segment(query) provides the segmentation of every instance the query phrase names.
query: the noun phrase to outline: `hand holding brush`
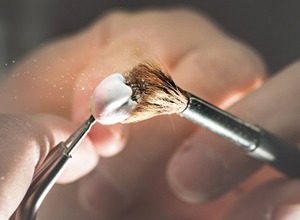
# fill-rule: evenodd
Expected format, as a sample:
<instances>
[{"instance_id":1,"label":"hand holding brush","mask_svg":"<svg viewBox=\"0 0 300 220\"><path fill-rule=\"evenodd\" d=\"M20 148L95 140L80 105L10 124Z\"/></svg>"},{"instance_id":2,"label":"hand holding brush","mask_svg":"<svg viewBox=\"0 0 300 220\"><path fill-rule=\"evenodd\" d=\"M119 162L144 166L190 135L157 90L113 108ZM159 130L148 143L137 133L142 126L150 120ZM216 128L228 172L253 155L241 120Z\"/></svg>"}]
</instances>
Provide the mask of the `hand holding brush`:
<instances>
[{"instance_id":1,"label":"hand holding brush","mask_svg":"<svg viewBox=\"0 0 300 220\"><path fill-rule=\"evenodd\" d=\"M102 124L113 124L118 122L125 123L138 122L162 114L179 114L185 118L235 143L244 150L249 155L259 160L267 163L291 177L300 177L300 150L295 146L279 138L267 131L259 127L246 122L231 114L193 95L177 86L170 76L164 73L157 65L150 63L143 63L138 65L131 70L122 74L118 73L107 77L96 89L93 97L92 108L94 117Z\"/></svg>"}]
</instances>

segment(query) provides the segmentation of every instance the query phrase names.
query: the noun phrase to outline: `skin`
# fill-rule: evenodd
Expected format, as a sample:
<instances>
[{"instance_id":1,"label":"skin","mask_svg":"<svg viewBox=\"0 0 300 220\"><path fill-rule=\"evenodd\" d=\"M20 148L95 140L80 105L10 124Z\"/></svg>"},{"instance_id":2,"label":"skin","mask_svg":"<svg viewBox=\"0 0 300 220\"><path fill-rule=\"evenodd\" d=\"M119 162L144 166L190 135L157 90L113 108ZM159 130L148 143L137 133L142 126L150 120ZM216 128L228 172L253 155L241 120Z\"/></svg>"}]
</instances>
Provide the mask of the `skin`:
<instances>
[{"instance_id":1,"label":"skin","mask_svg":"<svg viewBox=\"0 0 300 220\"><path fill-rule=\"evenodd\" d=\"M298 109L300 104L295 99L300 92L299 86L300 78L300 62L292 65L271 79L267 80L263 63L255 52L225 34L202 15L185 9L143 11L134 13L118 12L110 13L86 29L74 35L50 44L34 52L12 69L8 77L4 79L0 88L1 112L22 113L19 117L24 123L18 128L19 120L15 120L15 115L3 115L0 120L5 132L6 141L1 141L0 150L6 152L0 154L1 172L12 177L0 181L0 188L2 195L8 191L14 200L1 196L0 204L6 208L0 208L0 217L7 218L15 208L29 185L34 169L43 159L50 146L65 138L76 126L89 116L89 101L94 89L101 80L112 73L127 70L137 63L146 59L155 60L164 65L179 86L233 113L250 122L257 124L294 143L299 143L300 126ZM72 162L59 182L72 182L66 185L56 185L47 197L39 214L40 219L104 219L108 220L123 219L171 219L216 219L293 219L287 216L299 212L300 190L300 181L287 179L267 167L262 168L260 163L249 158L236 147L210 133L175 115L158 117L139 123L127 125L104 126L97 124L73 156ZM29 130L27 121L34 124L37 132ZM5 158L22 156L22 160L5 160ZM12 186L17 182L23 183L16 189ZM11 143L12 151L7 151L7 143ZM34 140L36 144L30 144L30 140ZM40 115L47 112L53 115ZM8 172L9 168L17 172Z\"/></svg>"}]
</instances>

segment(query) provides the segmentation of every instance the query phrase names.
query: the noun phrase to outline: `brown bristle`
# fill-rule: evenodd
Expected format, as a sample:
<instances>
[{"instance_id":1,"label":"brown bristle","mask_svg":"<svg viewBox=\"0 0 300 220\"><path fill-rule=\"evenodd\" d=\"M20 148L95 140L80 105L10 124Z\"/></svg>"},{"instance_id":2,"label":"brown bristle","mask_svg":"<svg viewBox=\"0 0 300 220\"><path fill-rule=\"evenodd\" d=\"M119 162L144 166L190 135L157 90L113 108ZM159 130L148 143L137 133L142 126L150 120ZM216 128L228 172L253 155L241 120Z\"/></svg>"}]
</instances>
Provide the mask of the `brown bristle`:
<instances>
[{"instance_id":1,"label":"brown bristle","mask_svg":"<svg viewBox=\"0 0 300 220\"><path fill-rule=\"evenodd\" d=\"M185 91L184 91L177 86L169 75L165 73L156 65L152 63L141 63L136 66L131 70L127 72L123 73L125 80L125 84L131 87L133 91L131 98L132 100L137 102L137 106L134 108L131 116L122 123L136 122L147 119L157 115L179 113L183 111L186 107L188 103L188 97Z\"/></svg>"}]
</instances>

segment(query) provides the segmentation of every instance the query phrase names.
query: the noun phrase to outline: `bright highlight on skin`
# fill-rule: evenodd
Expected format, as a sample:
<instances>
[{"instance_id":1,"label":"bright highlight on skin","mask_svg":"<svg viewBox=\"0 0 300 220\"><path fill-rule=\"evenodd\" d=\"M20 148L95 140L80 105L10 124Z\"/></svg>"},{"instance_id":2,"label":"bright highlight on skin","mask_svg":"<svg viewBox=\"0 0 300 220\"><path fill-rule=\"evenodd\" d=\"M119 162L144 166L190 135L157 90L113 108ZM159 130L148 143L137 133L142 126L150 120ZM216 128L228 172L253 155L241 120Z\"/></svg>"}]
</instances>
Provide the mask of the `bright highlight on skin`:
<instances>
[{"instance_id":1,"label":"bright highlight on skin","mask_svg":"<svg viewBox=\"0 0 300 220\"><path fill-rule=\"evenodd\" d=\"M137 103L131 99L132 93L132 89L124 83L125 81L124 77L120 73L116 73L111 75L103 80L96 88L93 95L92 101L92 105L91 109L94 117L99 123L108 125L117 123L122 121L128 118L131 114L132 110L136 105Z\"/></svg>"}]
</instances>

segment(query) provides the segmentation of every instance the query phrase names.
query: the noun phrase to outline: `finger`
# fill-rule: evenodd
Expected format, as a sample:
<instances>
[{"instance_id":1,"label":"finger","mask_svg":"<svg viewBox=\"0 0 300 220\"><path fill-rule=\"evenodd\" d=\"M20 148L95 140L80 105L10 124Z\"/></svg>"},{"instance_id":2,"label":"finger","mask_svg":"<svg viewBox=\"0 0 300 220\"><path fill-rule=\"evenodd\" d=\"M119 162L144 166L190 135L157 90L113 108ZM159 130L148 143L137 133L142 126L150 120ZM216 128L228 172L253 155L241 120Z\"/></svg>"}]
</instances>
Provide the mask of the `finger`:
<instances>
[{"instance_id":1,"label":"finger","mask_svg":"<svg viewBox=\"0 0 300 220\"><path fill-rule=\"evenodd\" d=\"M85 75L82 71L98 52L101 40L105 38L102 34L106 34L104 30L102 32L102 27L96 28L92 27L73 36L51 43L45 47L39 48L11 70L0 86L0 100L6 105L1 105L0 112L18 113L19 112L50 112L53 114L60 115L70 119L73 112L81 112L81 109L88 110L90 105L87 101L85 106L80 103L72 109L73 95L76 78L80 75ZM99 125L95 125L89 135L98 153L103 156L111 156L117 153L123 148L125 140L125 132L118 126L108 128ZM88 118L88 113L76 121L78 125ZM83 90L87 85L83 83L79 83L79 90ZM85 99L90 100L88 95ZM86 149L87 152L93 149ZM72 159L72 164L76 161Z\"/></svg>"},{"instance_id":2,"label":"finger","mask_svg":"<svg viewBox=\"0 0 300 220\"><path fill-rule=\"evenodd\" d=\"M138 199L151 185L153 179L164 174L167 161L176 148L195 128L188 122L175 116L163 117L130 126L130 130L128 142L126 149L118 155L108 160L103 160L97 168L80 182L80 199L87 210L95 215L107 218L119 214ZM110 23L114 28L112 33L118 33L120 26L120 40L117 36L112 43L104 48L92 64L87 67L88 76L78 78L78 86L87 81L95 84L89 89L76 89L75 97L79 98L73 105L78 105L90 95L95 85L99 82L101 78L112 72L117 72L150 56L157 57L170 71L179 82L188 84L192 76L188 70L193 70L194 75L197 68L193 67L197 62L190 63L183 69L184 64L180 60L190 56L191 48L201 45L206 45L212 37L217 40L216 33L221 34L216 28L210 27L211 23L199 16L184 14L176 18L178 22L174 25L175 12L166 13L147 13L147 20L163 19L162 26L143 20L140 14L134 14L128 18L123 14L112 15L117 17L121 21L120 25ZM252 62L251 58L248 64L245 57L243 64L247 63L245 80L241 77L232 77L236 74L244 73L236 67L233 75L230 70L234 67L230 67L224 77L230 77L230 86L218 86L218 96L223 96L232 85L236 90L252 88L262 76L262 65L258 62L259 66L249 70ZM135 35L130 31L127 35L122 33L122 27L130 26L130 30L142 28L146 21L151 32L144 30ZM227 57L228 50L224 45L223 53L218 54L216 61L222 60L223 56ZM183 27L184 33L196 32L192 35L178 34L176 29ZM156 39L155 44L150 47L145 39ZM76 112L75 118L79 118L88 113ZM199 94L201 89L192 86L193 90ZM180 74L187 74L186 79L180 78ZM227 62L221 63L226 69ZM112 212L111 206L118 207ZM236 52L235 59L241 55ZM172 54L173 48L178 48ZM200 74L207 74L203 70ZM171 57L166 60L167 54ZM211 33L209 28L214 29ZM237 45L236 51L240 50ZM103 197L107 198L104 203ZM122 172L119 171L122 166Z\"/></svg>"},{"instance_id":3,"label":"finger","mask_svg":"<svg viewBox=\"0 0 300 220\"><path fill-rule=\"evenodd\" d=\"M85 175L93 169L96 165L99 159L96 152L92 140L87 135L80 144L72 154L72 159L68 161L68 165L65 170L62 174L58 181L58 182L63 183L67 183L72 182ZM44 115L30 115L30 119L37 127L36 131L39 128L44 127L44 129L40 129L38 135L43 135L43 132L47 132L47 136L53 137L53 141L49 142L48 147L51 148L55 146L60 142L67 140L74 131L78 129L76 125L64 119L57 116L42 114ZM39 162L37 165L37 167L42 163L45 157L49 150L49 148L45 155L41 155ZM103 139L106 140L105 134L99 134L103 135Z\"/></svg>"},{"instance_id":4,"label":"finger","mask_svg":"<svg viewBox=\"0 0 300 220\"><path fill-rule=\"evenodd\" d=\"M84 106L89 106L90 98L97 84L104 78L112 73L125 71L131 68L138 63L145 60L153 60L158 62L170 70L177 65L177 60L196 47L207 45L213 38L217 38L219 31L206 19L194 13L183 10L177 10L161 11L157 10L155 11L145 11L138 13L132 13L116 12L111 14L93 26L93 29L104 30L103 38L95 32L95 39L100 38L99 51L92 61L87 66L77 78L73 106L76 111L74 111L74 117L80 119L89 113L89 107L78 109L84 102ZM180 27L180 33L176 30Z\"/></svg>"},{"instance_id":5,"label":"finger","mask_svg":"<svg viewBox=\"0 0 300 220\"><path fill-rule=\"evenodd\" d=\"M299 180L290 180L279 179L266 183L257 189L251 191L245 195L240 195L241 199L239 199L237 204L231 210L226 219L234 220L237 219L243 219L248 220L252 219L263 220L267 219L278 220L293 220L299 219L300 215L300 210L299 206L300 198L300 192L299 188L300 184Z\"/></svg>"},{"instance_id":6,"label":"finger","mask_svg":"<svg viewBox=\"0 0 300 220\"><path fill-rule=\"evenodd\" d=\"M255 171L260 166L259 162L246 156L243 151L215 135L203 130L199 130L192 138L187 141L179 152L173 158L169 167L169 181L172 187L179 196L187 201L196 202L202 202L212 198L225 192L232 187ZM300 126L298 122L300 117L297 111L299 104L295 99L300 92L298 85L300 80L298 72L299 68L299 63L288 68L267 82L263 87L249 95L227 110L245 120L263 127L286 140L296 143L299 141Z\"/></svg>"},{"instance_id":7,"label":"finger","mask_svg":"<svg viewBox=\"0 0 300 220\"><path fill-rule=\"evenodd\" d=\"M70 123L57 117L42 115L37 116L13 115L0 115L0 133L1 137L0 150L1 151L0 158L1 163L0 170L0 215L1 219L8 219L20 202L25 194L29 186L36 168L42 163L50 149L52 147L59 142L66 139L73 127ZM95 153L91 151L91 147L81 148L80 152L89 158L87 158L77 155L74 159L75 163L81 162L80 168L72 166L72 175L67 173L71 171L70 170L66 173L68 177L64 179L69 181L76 179L90 171L95 165L97 161L97 157L93 156ZM89 146L92 144L88 141L84 141L82 144ZM76 168L76 172L74 172L74 168Z\"/></svg>"},{"instance_id":8,"label":"finger","mask_svg":"<svg viewBox=\"0 0 300 220\"><path fill-rule=\"evenodd\" d=\"M219 41L209 47L198 47L186 54L178 63L173 73L174 80L178 83L180 87L222 108L226 108L228 107L251 91L259 87L265 79L265 69L261 60L257 54L249 48L223 34L219 36Z\"/></svg>"},{"instance_id":9,"label":"finger","mask_svg":"<svg viewBox=\"0 0 300 220\"><path fill-rule=\"evenodd\" d=\"M90 113L90 98L96 86L102 79L110 74L127 70L143 60L153 60L157 61L167 68L181 86L185 86L209 99L223 106L227 106L232 102L259 85L262 80L264 68L255 54L240 44L235 43L222 33L208 20L194 13L183 10L172 10L168 11L148 11L133 14L116 12L106 17L92 27L94 39L99 39L99 51L76 79L73 97L73 118L78 122L84 120ZM101 155L106 156L102 152L111 151L109 147L102 145L96 145ZM126 131L119 127L119 136L125 137ZM114 155L124 148L120 143L118 149L109 155ZM104 30L105 34L99 35L95 30ZM209 89L208 85L214 85L220 89ZM239 65L244 66L241 71L237 66ZM97 143L96 134L92 140ZM181 30L179 34L177 30L179 26ZM200 81L199 85L194 83Z\"/></svg>"}]
</instances>

